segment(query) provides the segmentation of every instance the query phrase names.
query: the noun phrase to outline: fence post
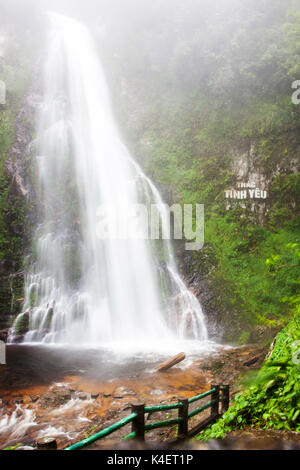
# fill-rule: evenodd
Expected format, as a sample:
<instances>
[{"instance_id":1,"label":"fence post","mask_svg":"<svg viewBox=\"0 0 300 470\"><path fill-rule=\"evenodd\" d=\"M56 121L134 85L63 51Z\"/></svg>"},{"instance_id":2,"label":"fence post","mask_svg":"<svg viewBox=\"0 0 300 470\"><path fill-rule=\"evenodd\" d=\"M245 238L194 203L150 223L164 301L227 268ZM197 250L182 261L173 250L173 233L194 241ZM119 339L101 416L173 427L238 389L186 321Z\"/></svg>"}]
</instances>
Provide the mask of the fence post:
<instances>
[{"instance_id":1,"label":"fence post","mask_svg":"<svg viewBox=\"0 0 300 470\"><path fill-rule=\"evenodd\" d=\"M145 437L145 419L144 412L145 404L133 404L131 408L132 408L132 413L136 413L137 415L132 422L132 432L135 432L135 437L140 440L144 441Z\"/></svg>"},{"instance_id":2,"label":"fence post","mask_svg":"<svg viewBox=\"0 0 300 470\"><path fill-rule=\"evenodd\" d=\"M222 405L221 412L223 413L227 411L229 407L230 396L229 393L229 385L224 385L222 389Z\"/></svg>"},{"instance_id":3,"label":"fence post","mask_svg":"<svg viewBox=\"0 0 300 470\"><path fill-rule=\"evenodd\" d=\"M182 399L177 402L182 404L183 405L178 408L178 418L181 418L178 429L178 435L181 436L187 436L188 432L188 408L189 404L188 399Z\"/></svg>"},{"instance_id":4,"label":"fence post","mask_svg":"<svg viewBox=\"0 0 300 470\"><path fill-rule=\"evenodd\" d=\"M212 384L211 389L215 389L211 396L212 400L216 401L215 402L211 407L211 417L214 418L218 416L219 414L219 392L220 386L218 385L213 385Z\"/></svg>"}]
</instances>

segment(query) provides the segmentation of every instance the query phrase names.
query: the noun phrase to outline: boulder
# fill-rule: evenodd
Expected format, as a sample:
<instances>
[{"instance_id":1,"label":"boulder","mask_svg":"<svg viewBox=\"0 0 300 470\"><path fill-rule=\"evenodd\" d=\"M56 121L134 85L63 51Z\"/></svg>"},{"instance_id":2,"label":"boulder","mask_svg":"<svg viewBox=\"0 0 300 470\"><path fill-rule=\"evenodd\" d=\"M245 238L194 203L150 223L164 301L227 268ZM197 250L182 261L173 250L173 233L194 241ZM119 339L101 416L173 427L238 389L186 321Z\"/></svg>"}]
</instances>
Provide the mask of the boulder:
<instances>
[{"instance_id":1,"label":"boulder","mask_svg":"<svg viewBox=\"0 0 300 470\"><path fill-rule=\"evenodd\" d=\"M16 336L24 335L24 334L28 332L29 328L29 312L24 312L26 313L21 313L17 318L14 325L14 329Z\"/></svg>"},{"instance_id":2,"label":"boulder","mask_svg":"<svg viewBox=\"0 0 300 470\"><path fill-rule=\"evenodd\" d=\"M9 334L9 330L8 328L6 329L0 330L0 341L7 342L8 334Z\"/></svg>"},{"instance_id":3,"label":"boulder","mask_svg":"<svg viewBox=\"0 0 300 470\"><path fill-rule=\"evenodd\" d=\"M15 343L19 343L23 342L24 338L24 334L19 334L21 335L17 335L13 337L13 342Z\"/></svg>"},{"instance_id":4,"label":"boulder","mask_svg":"<svg viewBox=\"0 0 300 470\"><path fill-rule=\"evenodd\" d=\"M71 392L67 389L62 388L54 390L53 390L46 393L42 395L39 402L42 408L54 408L58 406L64 405L66 403L70 400L71 400Z\"/></svg>"},{"instance_id":5,"label":"boulder","mask_svg":"<svg viewBox=\"0 0 300 470\"><path fill-rule=\"evenodd\" d=\"M81 400L86 400L90 399L90 395L87 393L83 392L79 392L79 395L78 393L77 398L79 398Z\"/></svg>"}]
</instances>

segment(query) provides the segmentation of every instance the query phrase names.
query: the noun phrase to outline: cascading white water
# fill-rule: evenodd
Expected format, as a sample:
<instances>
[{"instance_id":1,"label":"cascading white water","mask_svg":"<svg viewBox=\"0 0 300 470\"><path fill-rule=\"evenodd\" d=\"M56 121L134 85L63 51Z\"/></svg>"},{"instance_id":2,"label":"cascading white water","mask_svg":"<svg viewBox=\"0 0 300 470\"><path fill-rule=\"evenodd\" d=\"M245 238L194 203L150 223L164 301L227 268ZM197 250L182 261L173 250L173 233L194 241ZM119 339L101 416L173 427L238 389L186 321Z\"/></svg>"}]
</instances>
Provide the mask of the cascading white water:
<instances>
[{"instance_id":1,"label":"cascading white water","mask_svg":"<svg viewBox=\"0 0 300 470\"><path fill-rule=\"evenodd\" d=\"M51 30L48 55L45 66L44 97L39 112L36 144L38 156L39 191L41 206L40 225L35 229L36 259L27 278L23 313L16 322L29 315L30 331L26 334L25 341L63 342L72 344L87 343L129 342L142 344L189 338L204 341L208 337L201 308L195 296L187 289L177 270L170 241L164 240L165 261L162 267L156 260L149 241L140 239L112 239L102 240L97 236L98 212L99 205L111 207L122 220L129 208L145 199L156 203L159 208L162 224L167 224L167 217L159 192L134 161L121 141L113 116L107 87L95 47L86 28L75 20L51 13ZM170 291L165 301L160 291L160 276L164 277Z\"/></svg>"}]
</instances>

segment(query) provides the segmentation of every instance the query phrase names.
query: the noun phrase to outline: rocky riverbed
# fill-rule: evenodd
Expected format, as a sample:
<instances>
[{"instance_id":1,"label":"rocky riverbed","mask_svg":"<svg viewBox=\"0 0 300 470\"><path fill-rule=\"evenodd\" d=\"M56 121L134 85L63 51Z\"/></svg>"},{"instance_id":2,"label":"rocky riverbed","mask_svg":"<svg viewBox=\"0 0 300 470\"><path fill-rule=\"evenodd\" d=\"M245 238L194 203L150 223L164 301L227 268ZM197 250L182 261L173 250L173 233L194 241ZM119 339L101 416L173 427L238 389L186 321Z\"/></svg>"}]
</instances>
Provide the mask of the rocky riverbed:
<instances>
[{"instance_id":1,"label":"rocky riverbed","mask_svg":"<svg viewBox=\"0 0 300 470\"><path fill-rule=\"evenodd\" d=\"M37 346L9 345L7 349L7 366L0 366L0 395L1 399L0 420L0 447L36 448L41 439L54 436L59 449L72 444L96 432L129 414L132 403L140 402L149 404L159 404L175 402L181 397L188 398L209 389L212 383L229 384L231 388L231 396L240 389L239 376L249 370L258 368L263 361L266 349L256 346L245 346L234 348L224 347L199 359L194 357L162 373L154 372L161 359L148 358L146 363L142 358L136 357L127 363L121 360L117 364L114 358L106 358L87 351L85 355L75 350L61 356L61 349ZM153 431L147 434L147 441L168 441L176 436L176 428L167 428ZM126 434L130 432L129 425L108 439L95 445L99 447L114 445ZM175 416L176 411L165 414L157 413L146 417L149 422ZM198 416L193 422L199 421ZM200 418L205 418L205 412Z\"/></svg>"}]
</instances>

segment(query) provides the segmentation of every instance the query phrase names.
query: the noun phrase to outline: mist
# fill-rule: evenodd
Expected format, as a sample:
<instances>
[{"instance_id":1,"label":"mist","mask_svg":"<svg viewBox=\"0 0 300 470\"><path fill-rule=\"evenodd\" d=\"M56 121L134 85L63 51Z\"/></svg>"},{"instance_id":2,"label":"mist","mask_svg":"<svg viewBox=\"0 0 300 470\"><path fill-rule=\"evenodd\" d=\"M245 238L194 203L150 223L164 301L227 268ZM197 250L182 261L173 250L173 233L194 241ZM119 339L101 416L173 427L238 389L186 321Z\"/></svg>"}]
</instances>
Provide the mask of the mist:
<instances>
[{"instance_id":1,"label":"mist","mask_svg":"<svg viewBox=\"0 0 300 470\"><path fill-rule=\"evenodd\" d=\"M102 437L130 423L133 429L112 435L113 446L122 447L123 437L144 439L171 447L172 440L189 436L190 417L197 440L185 442L199 450L198 437L208 449L292 448L299 445L299 364L300 125L300 0L0 0L0 354L0 447L31 449L51 447L70 450L92 445L101 450ZM157 223L149 237L148 213ZM115 229L119 222L125 230L120 237ZM167 410L169 419L155 422ZM107 228L111 213L113 230Z\"/></svg>"}]
</instances>

